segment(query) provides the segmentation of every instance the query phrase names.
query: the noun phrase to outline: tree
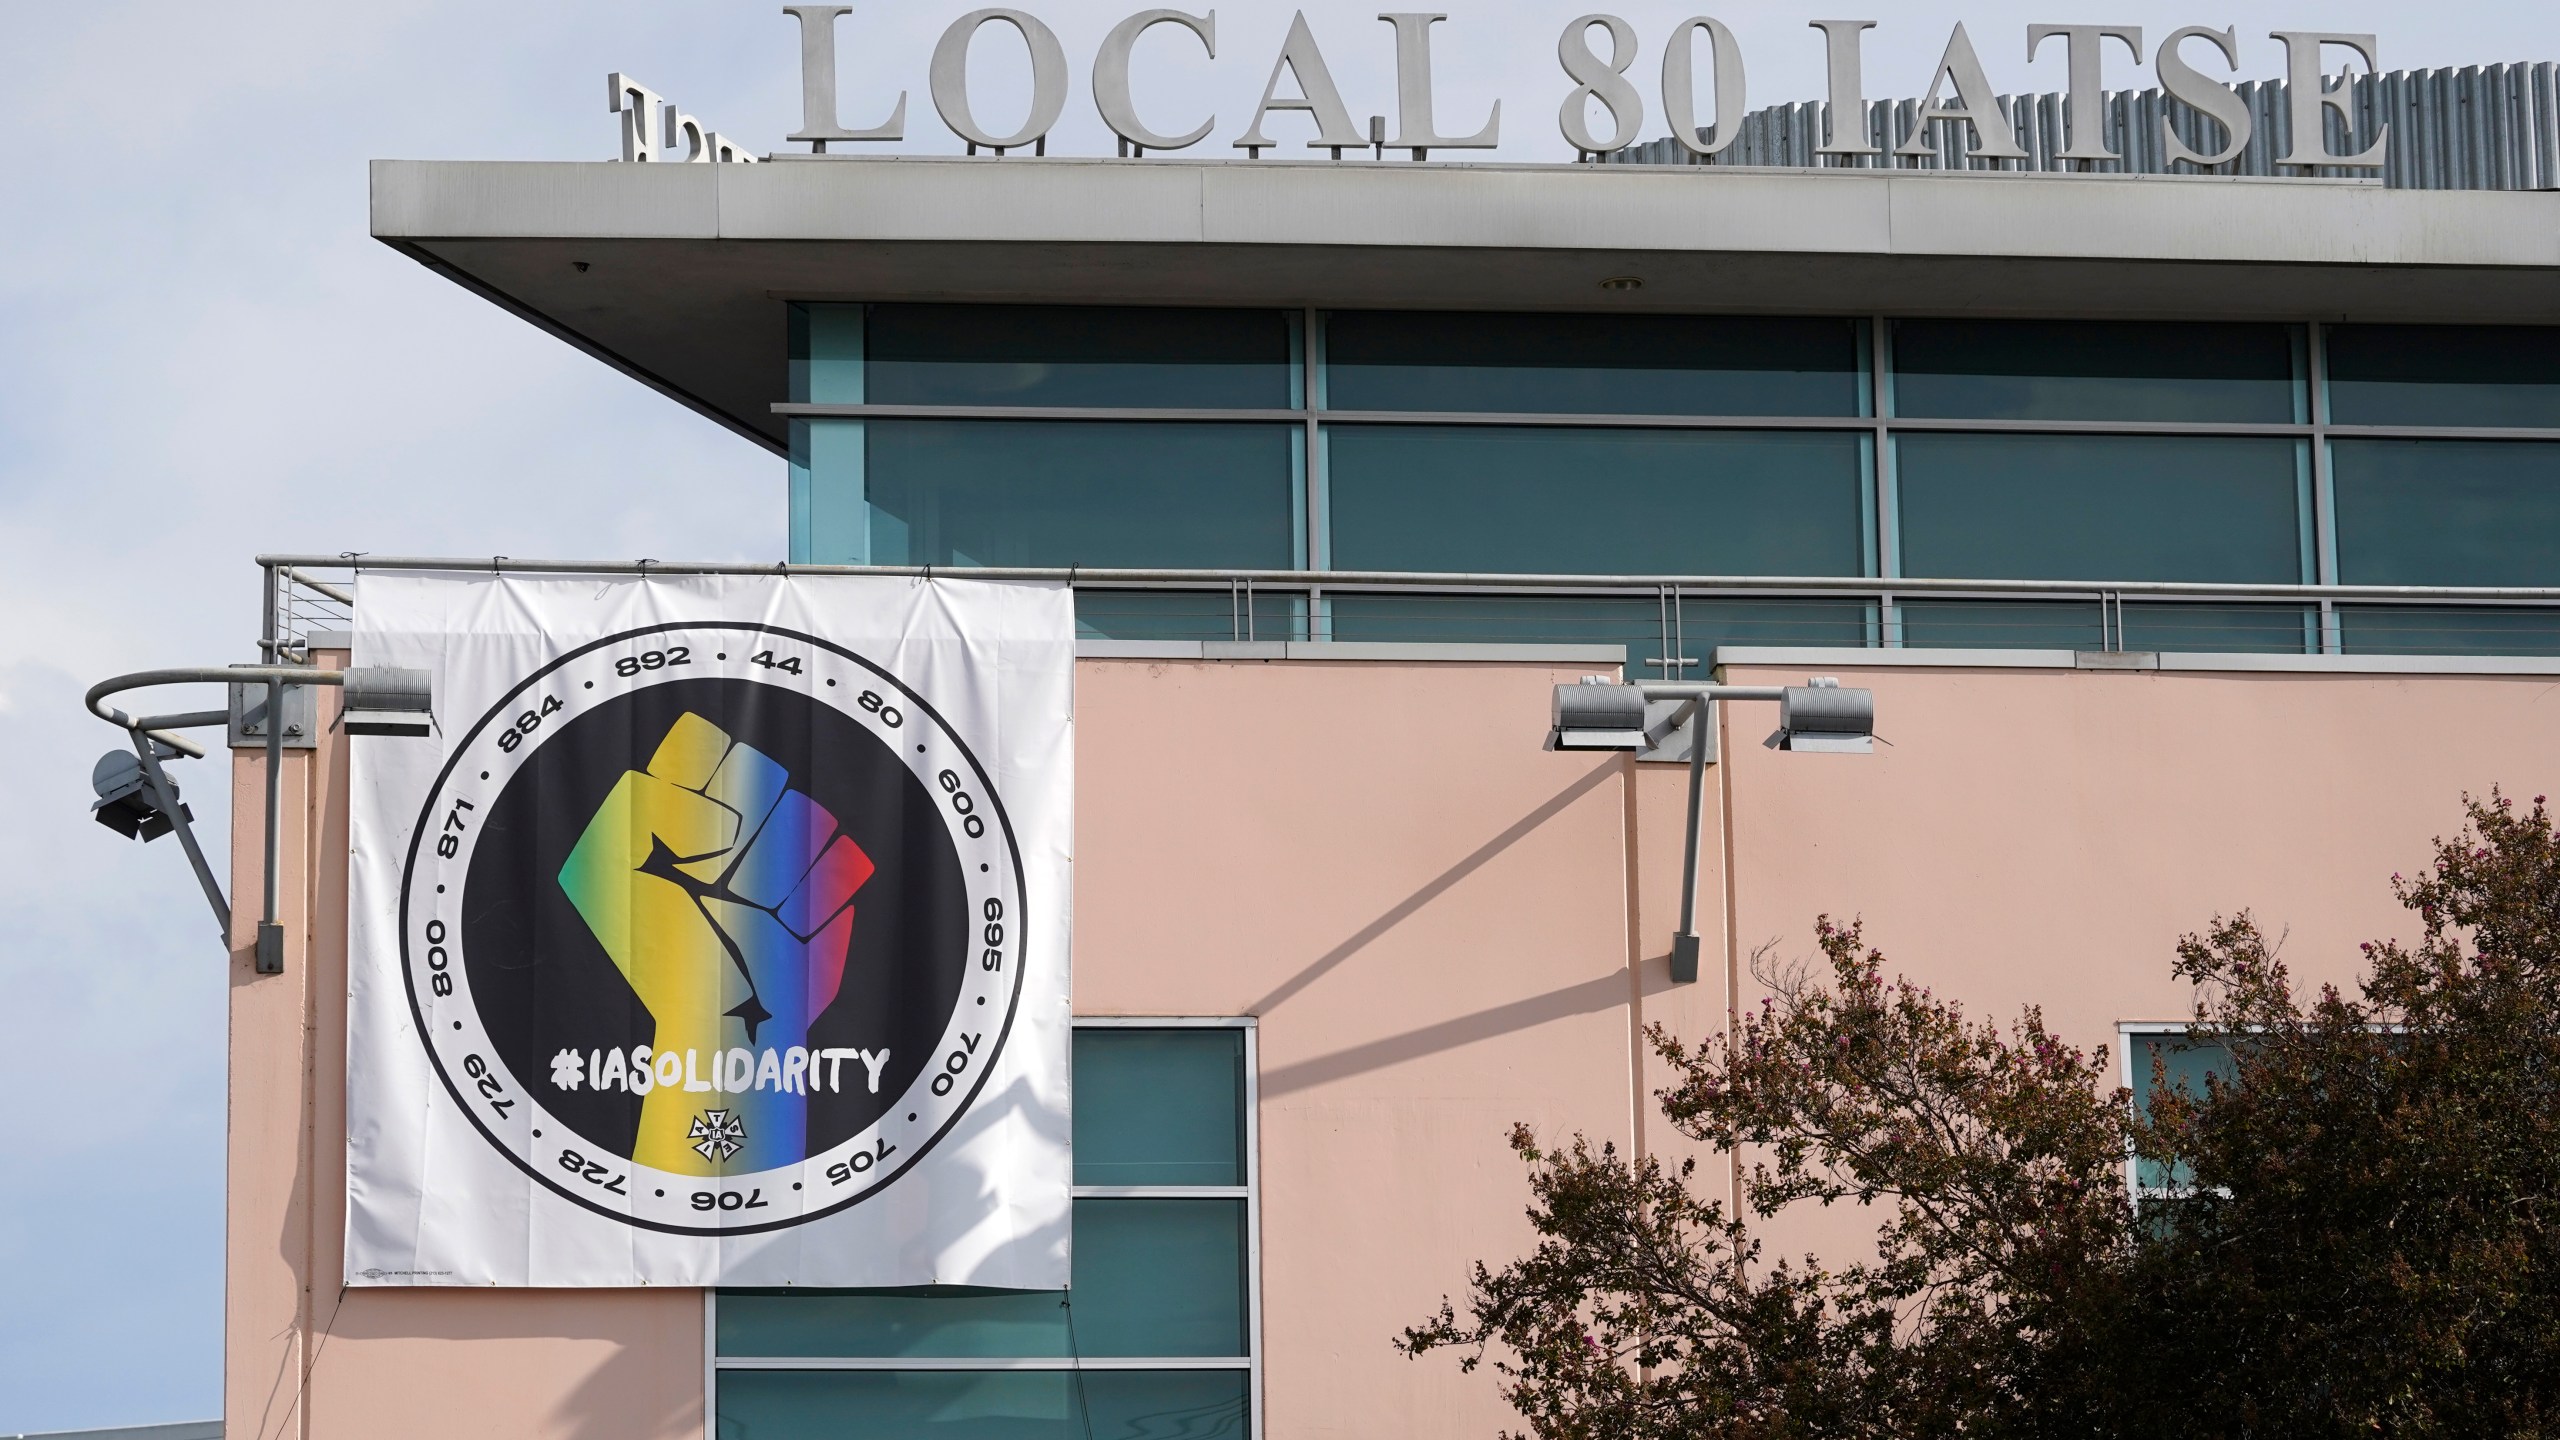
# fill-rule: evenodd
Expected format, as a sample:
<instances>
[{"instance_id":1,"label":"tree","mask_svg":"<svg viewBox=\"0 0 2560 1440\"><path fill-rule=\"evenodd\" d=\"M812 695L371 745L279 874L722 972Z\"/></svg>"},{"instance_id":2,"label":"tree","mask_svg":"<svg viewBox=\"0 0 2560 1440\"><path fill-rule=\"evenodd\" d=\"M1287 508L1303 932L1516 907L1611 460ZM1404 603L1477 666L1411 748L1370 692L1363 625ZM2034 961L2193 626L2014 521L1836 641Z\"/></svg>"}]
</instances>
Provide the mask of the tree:
<instances>
[{"instance_id":1,"label":"tree","mask_svg":"<svg viewBox=\"0 0 2560 1440\"><path fill-rule=\"evenodd\" d=\"M2230 1049L2229 1075L2187 1092L2156 1071L2147 1113L2109 1079L2109 1059L2054 1038L2034 1008L2003 1028L1886 971L1856 925L1817 924L1820 966L1762 976L1772 994L1729 1033L1697 1046L1650 1032L1672 1081L1657 1097L1672 1127L1695 1142L1744 1157L1734 1205L1702 1191L1696 1165L1512 1133L1528 1169L1535 1251L1498 1268L1477 1264L1463 1317L1451 1303L1397 1342L1410 1355L1454 1347L1469 1370L1490 1359L1507 1398L1540 1440L1987 1435L2540 1434L2560 1416L2560 1316L2549 1222L2560 1170L2560 847L2541 799L2524 815L2493 795L2419 882L2393 882L2425 929L2414 945L2373 944L2359 993L2297 996L2274 947L2244 913L2181 943L2175 971L2198 986L2192 1036ZM1753 1227L1795 1205L1871 1204L1881 1221L1872 1258L1831 1268L1812 1256L1767 1260ZM2132 1155L2177 1184L2134 1203L2124 1173Z\"/></svg>"}]
</instances>

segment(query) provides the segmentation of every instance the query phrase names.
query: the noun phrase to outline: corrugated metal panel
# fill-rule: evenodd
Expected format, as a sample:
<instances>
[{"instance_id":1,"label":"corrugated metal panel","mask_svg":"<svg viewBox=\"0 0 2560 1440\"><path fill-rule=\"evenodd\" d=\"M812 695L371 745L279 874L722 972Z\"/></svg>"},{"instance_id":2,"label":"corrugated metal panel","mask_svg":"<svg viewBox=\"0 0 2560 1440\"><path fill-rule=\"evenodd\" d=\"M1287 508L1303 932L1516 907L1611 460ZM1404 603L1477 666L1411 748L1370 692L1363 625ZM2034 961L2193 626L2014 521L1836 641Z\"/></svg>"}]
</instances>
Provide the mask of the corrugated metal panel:
<instances>
[{"instance_id":1,"label":"corrugated metal panel","mask_svg":"<svg viewBox=\"0 0 2560 1440\"><path fill-rule=\"evenodd\" d=\"M2343 82L2348 113L2324 112L2329 154L2356 154L2385 138L2382 167L2282 167L2276 161L2292 148L2287 88L2282 81L2246 81L2232 87L2253 118L2252 132L2243 151L2223 166L2199 167L2168 160L2164 126L2194 152L2214 154L2229 143L2221 125L2157 89L2108 93L2100 127L2115 161L2066 161L2066 98L2060 93L1999 97L1999 105L2026 160L1993 160L1974 155L1970 127L1935 121L1932 153L1897 157L1892 151L1909 137L1918 106L1914 99L1869 103L1866 128L1877 155L1821 155L1829 123L1827 102L1806 101L1770 106L1745 116L1735 143L1714 157L1696 157L1669 136L1599 158L1604 163L1998 170L2055 172L2320 176L2372 179L2397 189L2560 189L2560 64L2532 62L2354 75Z\"/></svg>"}]
</instances>

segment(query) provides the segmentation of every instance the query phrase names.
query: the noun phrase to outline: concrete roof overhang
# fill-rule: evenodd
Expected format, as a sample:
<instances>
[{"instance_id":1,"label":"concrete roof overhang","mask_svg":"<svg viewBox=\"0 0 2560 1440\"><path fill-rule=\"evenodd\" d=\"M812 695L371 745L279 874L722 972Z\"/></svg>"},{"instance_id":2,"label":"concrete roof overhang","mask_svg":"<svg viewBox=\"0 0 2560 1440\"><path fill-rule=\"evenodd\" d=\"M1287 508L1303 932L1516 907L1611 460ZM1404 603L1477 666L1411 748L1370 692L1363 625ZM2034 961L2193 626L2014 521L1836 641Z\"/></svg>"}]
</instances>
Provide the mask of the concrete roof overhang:
<instances>
[{"instance_id":1,"label":"concrete roof overhang","mask_svg":"<svg viewBox=\"0 0 2560 1440\"><path fill-rule=\"evenodd\" d=\"M2560 323L2560 192L2408 191L2349 181L1670 167L992 158L785 157L760 165L374 161L371 233L431 268L764 446L783 449L787 426L770 408L787 397L786 303L801 300L926 300L1690 312ZM1599 289L1612 276L1640 277L1640 289Z\"/></svg>"}]
</instances>

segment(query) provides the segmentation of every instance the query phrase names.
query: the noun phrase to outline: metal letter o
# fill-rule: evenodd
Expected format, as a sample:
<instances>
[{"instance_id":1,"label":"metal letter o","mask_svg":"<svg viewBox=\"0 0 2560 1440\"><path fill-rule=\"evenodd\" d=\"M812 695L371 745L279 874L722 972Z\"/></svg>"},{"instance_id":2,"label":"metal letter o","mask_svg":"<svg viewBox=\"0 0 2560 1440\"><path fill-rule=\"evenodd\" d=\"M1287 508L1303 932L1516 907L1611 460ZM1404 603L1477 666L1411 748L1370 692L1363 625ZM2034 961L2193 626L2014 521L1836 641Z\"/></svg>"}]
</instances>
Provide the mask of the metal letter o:
<instances>
[{"instance_id":1,"label":"metal letter o","mask_svg":"<svg viewBox=\"0 0 2560 1440\"><path fill-rule=\"evenodd\" d=\"M1030 145L1046 136L1063 111L1068 86L1065 57L1055 34L1037 17L1012 9L982 9L956 19L938 41L930 63L930 94L944 123L964 141L1001 150ZM1014 27L1025 41L1032 64L1033 90L1030 107L1022 130L1011 136L990 136L972 117L967 91L967 58L971 42L981 25L1000 20Z\"/></svg>"}]
</instances>

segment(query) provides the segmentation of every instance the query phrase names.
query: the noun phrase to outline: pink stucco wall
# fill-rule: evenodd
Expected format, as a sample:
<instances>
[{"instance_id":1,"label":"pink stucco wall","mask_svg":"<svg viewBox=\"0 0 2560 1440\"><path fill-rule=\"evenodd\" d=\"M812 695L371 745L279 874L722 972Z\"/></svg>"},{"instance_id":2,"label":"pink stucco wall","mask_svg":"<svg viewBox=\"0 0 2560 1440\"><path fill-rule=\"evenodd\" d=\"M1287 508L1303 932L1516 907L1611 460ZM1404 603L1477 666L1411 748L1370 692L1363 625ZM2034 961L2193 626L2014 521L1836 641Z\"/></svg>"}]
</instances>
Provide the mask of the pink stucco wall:
<instances>
[{"instance_id":1,"label":"pink stucco wall","mask_svg":"<svg viewBox=\"0 0 2560 1440\"><path fill-rule=\"evenodd\" d=\"M1462 1285L1469 1260L1513 1255L1528 1239L1508 1126L1676 1147L1641 1099L1654 1083L1636 1034L1650 1020L1696 1036L1724 1023L1735 943L1803 955L1815 913L1862 914L1898 965L1997 1014L2036 1000L2074 1040L2104 1044L2122 1018L2175 1018L2185 1001L2165 970L2174 937L2242 904L2293 933L2288 952L2307 975L2346 977L2354 941L2396 926L2382 882L2455 822L2462 788L2546 789L2554 771L2549 680L1859 668L1822 666L1877 689L1888 746L1870 759L1761 751L1767 707L1730 714L1708 805L1702 982L1672 987L1664 958L1676 910L1684 796L1678 770L1541 751L1548 689L1589 664L1080 661L1075 1000L1080 1014L1259 1016L1268 1434L1489 1436L1506 1418L1487 1377L1395 1357L1388 1339ZM234 952L226 1414L239 1435L697 1437L702 1435L699 1293L338 1290L343 1180L345 751L335 733L287 766L287 974L251 976L245 905ZM258 760L235 768L235 895L257 894ZM1780 1237L1827 1245L1849 1232L1837 1216ZM1745 684L1801 678L1774 670L1729 676Z\"/></svg>"}]
</instances>

